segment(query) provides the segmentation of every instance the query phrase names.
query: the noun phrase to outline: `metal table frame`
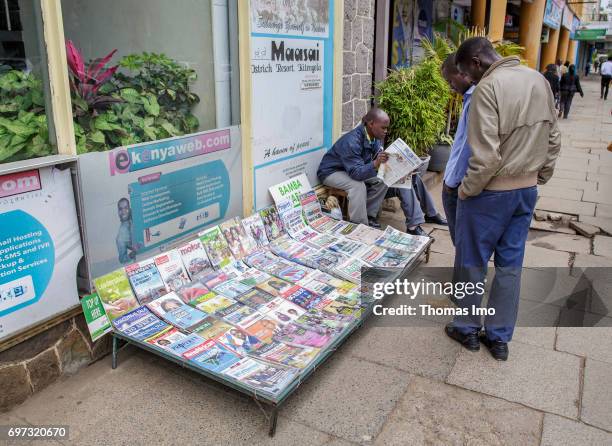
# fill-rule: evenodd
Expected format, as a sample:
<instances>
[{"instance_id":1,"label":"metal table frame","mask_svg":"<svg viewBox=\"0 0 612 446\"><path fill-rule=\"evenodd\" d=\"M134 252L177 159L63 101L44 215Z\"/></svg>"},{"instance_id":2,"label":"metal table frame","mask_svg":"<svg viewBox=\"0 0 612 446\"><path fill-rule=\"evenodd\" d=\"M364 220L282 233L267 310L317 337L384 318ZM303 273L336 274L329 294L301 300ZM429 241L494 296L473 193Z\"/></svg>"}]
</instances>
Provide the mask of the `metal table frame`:
<instances>
[{"instance_id":1,"label":"metal table frame","mask_svg":"<svg viewBox=\"0 0 612 446\"><path fill-rule=\"evenodd\" d=\"M157 355L208 378L231 388L252 398L263 413L269 424L269 436L274 437L276 430L279 408L305 380L333 353L345 342L347 338L363 325L373 312L373 301L364 311L360 318L351 323L348 327L335 337L331 343L317 355L313 362L301 371L300 375L289 384L276 398L254 391L238 381L226 376L214 373L173 355L158 347L126 336L116 331L112 331L112 369L116 369L119 349L131 344ZM420 262L420 257L425 256L425 263L429 262L430 249L433 240L430 240L417 254L409 264L398 274L392 280L406 276L412 272ZM267 414L261 403L271 408L271 413ZM119 340L125 341L124 346L119 346Z\"/></svg>"}]
</instances>

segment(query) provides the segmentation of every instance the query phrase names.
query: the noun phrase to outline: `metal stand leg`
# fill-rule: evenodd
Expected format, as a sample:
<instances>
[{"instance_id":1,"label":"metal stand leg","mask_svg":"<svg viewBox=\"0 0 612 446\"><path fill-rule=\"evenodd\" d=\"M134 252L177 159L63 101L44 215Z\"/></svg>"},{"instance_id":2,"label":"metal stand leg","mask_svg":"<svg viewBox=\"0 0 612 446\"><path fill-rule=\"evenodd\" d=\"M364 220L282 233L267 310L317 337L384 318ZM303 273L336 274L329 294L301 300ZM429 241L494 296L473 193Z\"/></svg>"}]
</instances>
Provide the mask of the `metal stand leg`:
<instances>
[{"instance_id":1,"label":"metal stand leg","mask_svg":"<svg viewBox=\"0 0 612 446\"><path fill-rule=\"evenodd\" d=\"M118 338L113 335L112 342L112 369L116 369L117 365L117 360L118 342Z\"/></svg>"},{"instance_id":2,"label":"metal stand leg","mask_svg":"<svg viewBox=\"0 0 612 446\"><path fill-rule=\"evenodd\" d=\"M432 245L428 246L427 251L426 249L425 263L429 263L430 256L430 252L431 246Z\"/></svg>"},{"instance_id":3,"label":"metal stand leg","mask_svg":"<svg viewBox=\"0 0 612 446\"><path fill-rule=\"evenodd\" d=\"M275 405L274 407L269 420L269 435L270 437L274 437L275 435L277 423L278 409Z\"/></svg>"}]
</instances>

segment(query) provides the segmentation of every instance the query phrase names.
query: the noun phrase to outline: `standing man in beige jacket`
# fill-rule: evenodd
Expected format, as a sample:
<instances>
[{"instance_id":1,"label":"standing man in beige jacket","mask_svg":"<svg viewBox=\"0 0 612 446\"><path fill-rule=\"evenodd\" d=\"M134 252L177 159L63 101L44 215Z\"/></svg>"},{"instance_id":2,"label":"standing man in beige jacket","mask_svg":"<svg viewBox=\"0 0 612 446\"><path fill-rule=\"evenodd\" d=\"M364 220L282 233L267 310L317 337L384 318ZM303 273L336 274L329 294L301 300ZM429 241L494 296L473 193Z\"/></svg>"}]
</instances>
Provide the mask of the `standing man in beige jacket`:
<instances>
[{"instance_id":1,"label":"standing man in beige jacket","mask_svg":"<svg viewBox=\"0 0 612 446\"><path fill-rule=\"evenodd\" d=\"M517 317L522 267L527 236L537 197L537 184L543 184L551 178L560 147L560 134L558 130L554 98L546 80L540 73L520 64L519 57L500 57L486 38L477 37L466 40L457 51L455 60L458 70L477 86L473 93L469 112L468 141L472 149L467 172L459 187L455 244L456 249L455 268L458 281L484 284L488 261L494 255L495 275L488 298L488 309L495 312L485 317L483 335L480 317L473 315L471 309L480 306L483 295L477 293L457 301L459 306L468 310L469 316L457 316L446 328L446 334L471 351L479 350L479 338L496 360L506 360L508 356L508 343L512 337Z\"/></svg>"}]
</instances>

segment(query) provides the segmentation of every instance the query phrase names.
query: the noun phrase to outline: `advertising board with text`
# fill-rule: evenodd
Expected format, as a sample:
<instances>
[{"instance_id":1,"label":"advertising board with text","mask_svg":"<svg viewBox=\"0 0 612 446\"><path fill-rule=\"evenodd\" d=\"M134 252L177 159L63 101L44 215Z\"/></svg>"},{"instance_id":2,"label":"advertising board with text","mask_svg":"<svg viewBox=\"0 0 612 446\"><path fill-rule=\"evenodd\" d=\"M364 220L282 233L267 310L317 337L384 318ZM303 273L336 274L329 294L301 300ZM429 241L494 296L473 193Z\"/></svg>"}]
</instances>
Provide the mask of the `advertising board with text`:
<instances>
[{"instance_id":1,"label":"advertising board with text","mask_svg":"<svg viewBox=\"0 0 612 446\"><path fill-rule=\"evenodd\" d=\"M240 135L238 127L222 129L115 149L109 152L85 154L79 157L79 172L82 196L86 253L89 269L89 279L105 274L127 264L158 254L181 239L190 237L206 227L220 222L227 216L240 215L242 210L242 176Z\"/></svg>"},{"instance_id":2,"label":"advertising board with text","mask_svg":"<svg viewBox=\"0 0 612 446\"><path fill-rule=\"evenodd\" d=\"M70 169L61 170L52 166L0 176L0 341L31 326L35 325L79 304L76 273L77 265L83 254L76 212Z\"/></svg>"}]
</instances>

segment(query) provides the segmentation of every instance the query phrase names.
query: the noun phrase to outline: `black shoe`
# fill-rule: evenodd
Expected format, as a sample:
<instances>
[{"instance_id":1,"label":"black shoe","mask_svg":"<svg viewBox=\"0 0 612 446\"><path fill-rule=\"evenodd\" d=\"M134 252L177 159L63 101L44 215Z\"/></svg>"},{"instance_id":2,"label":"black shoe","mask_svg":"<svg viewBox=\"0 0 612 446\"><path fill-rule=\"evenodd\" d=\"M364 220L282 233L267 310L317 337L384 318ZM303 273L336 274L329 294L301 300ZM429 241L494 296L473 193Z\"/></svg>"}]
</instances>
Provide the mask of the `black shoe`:
<instances>
[{"instance_id":1,"label":"black shoe","mask_svg":"<svg viewBox=\"0 0 612 446\"><path fill-rule=\"evenodd\" d=\"M431 223L446 226L448 225L447 219L443 218L439 213L432 217L426 216L425 217L425 222L427 223Z\"/></svg>"},{"instance_id":2,"label":"black shoe","mask_svg":"<svg viewBox=\"0 0 612 446\"><path fill-rule=\"evenodd\" d=\"M376 218L368 217L368 225L376 229L380 229L381 228L381 224L378 222Z\"/></svg>"},{"instance_id":3,"label":"black shoe","mask_svg":"<svg viewBox=\"0 0 612 446\"><path fill-rule=\"evenodd\" d=\"M410 230L411 229L406 229L406 233L411 235L415 235L429 237L429 234L422 229L420 225L417 225L414 229Z\"/></svg>"},{"instance_id":4,"label":"black shoe","mask_svg":"<svg viewBox=\"0 0 612 446\"><path fill-rule=\"evenodd\" d=\"M445 332L447 336L454 340L458 342L465 348L470 351L475 352L480 350L480 344L477 331L467 334L463 334L458 331L452 324L447 324L445 328Z\"/></svg>"},{"instance_id":5,"label":"black shoe","mask_svg":"<svg viewBox=\"0 0 612 446\"><path fill-rule=\"evenodd\" d=\"M493 358L499 361L507 361L509 354L508 344L504 342L500 341L493 341L489 340L485 334L480 334L480 340L487 348L490 352Z\"/></svg>"}]
</instances>

